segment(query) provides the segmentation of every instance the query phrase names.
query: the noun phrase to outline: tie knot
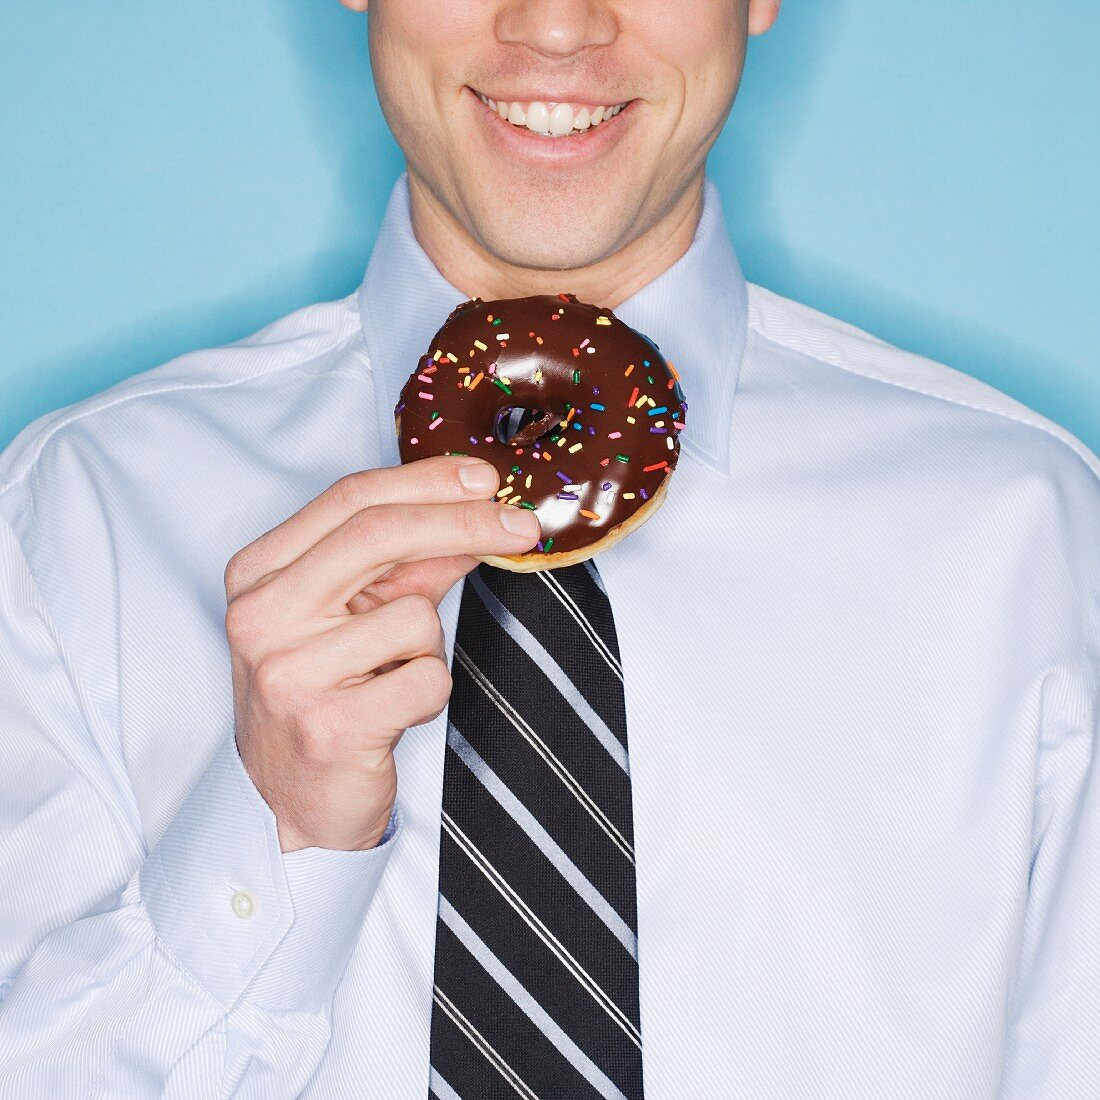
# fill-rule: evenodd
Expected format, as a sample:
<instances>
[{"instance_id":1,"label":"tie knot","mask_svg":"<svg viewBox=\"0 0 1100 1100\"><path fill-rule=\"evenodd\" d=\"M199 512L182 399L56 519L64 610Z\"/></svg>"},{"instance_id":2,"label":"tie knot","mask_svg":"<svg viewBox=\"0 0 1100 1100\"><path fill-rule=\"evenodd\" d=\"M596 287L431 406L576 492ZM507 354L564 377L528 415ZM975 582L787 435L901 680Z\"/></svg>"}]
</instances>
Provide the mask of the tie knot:
<instances>
[{"instance_id":1,"label":"tie knot","mask_svg":"<svg viewBox=\"0 0 1100 1100\"><path fill-rule=\"evenodd\" d=\"M484 584L492 591L501 593L511 591L519 593L529 590L537 591L545 586L545 581L539 578L548 576L569 590L583 591L586 584L603 585L594 563L589 561L578 564L534 572L516 572L480 563L476 570Z\"/></svg>"}]
</instances>

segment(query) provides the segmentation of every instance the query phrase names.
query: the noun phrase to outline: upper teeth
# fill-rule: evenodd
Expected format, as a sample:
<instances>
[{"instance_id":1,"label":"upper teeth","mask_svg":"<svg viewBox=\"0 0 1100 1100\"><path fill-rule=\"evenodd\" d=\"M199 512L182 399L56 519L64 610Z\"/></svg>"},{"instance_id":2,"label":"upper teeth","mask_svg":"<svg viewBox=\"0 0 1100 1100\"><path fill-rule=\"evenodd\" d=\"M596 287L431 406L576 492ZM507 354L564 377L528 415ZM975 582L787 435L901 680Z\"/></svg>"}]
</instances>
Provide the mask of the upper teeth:
<instances>
[{"instance_id":1,"label":"upper teeth","mask_svg":"<svg viewBox=\"0 0 1100 1100\"><path fill-rule=\"evenodd\" d=\"M550 136L563 136L575 131L584 131L618 114L626 103L609 106L598 106L591 109L586 106L576 108L567 102L551 103L535 101L529 103L497 101L477 92L483 103L513 125L525 127L533 132Z\"/></svg>"}]
</instances>

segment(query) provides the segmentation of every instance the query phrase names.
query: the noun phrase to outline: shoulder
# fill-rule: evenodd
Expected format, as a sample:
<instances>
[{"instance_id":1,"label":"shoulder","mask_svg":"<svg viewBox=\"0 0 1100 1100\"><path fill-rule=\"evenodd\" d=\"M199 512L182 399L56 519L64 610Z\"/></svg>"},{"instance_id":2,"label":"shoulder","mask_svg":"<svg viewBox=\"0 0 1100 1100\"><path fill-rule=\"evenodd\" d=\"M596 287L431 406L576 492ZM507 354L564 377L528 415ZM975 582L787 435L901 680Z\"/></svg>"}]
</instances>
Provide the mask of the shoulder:
<instances>
[{"instance_id":1,"label":"shoulder","mask_svg":"<svg viewBox=\"0 0 1100 1100\"><path fill-rule=\"evenodd\" d=\"M358 351L362 340L355 294L335 301L313 304L288 314L247 337L225 345L190 352L153 369L132 376L84 400L42 416L23 429L0 456L0 498L27 480L53 450L71 443L80 450L107 447L125 437L132 445L134 431L153 437L165 419L178 423L220 407L233 414L226 392L245 391L241 396L246 402L272 386L284 386L288 374L324 371L350 351ZM368 366L365 353L360 357L362 365Z\"/></svg>"},{"instance_id":2,"label":"shoulder","mask_svg":"<svg viewBox=\"0 0 1100 1100\"><path fill-rule=\"evenodd\" d=\"M900 349L856 327L750 283L748 328L757 340L784 349L796 359L804 371L824 372L891 388L900 403L913 398L945 403L961 413L957 423L964 428L992 430L996 444L1023 449L1034 456L1041 449L1045 458L1079 477L1086 492L1100 505L1100 458L1071 432L993 386L946 365Z\"/></svg>"},{"instance_id":3,"label":"shoulder","mask_svg":"<svg viewBox=\"0 0 1100 1100\"><path fill-rule=\"evenodd\" d=\"M833 483L854 485L855 494L885 516L885 503L904 493L906 529L962 533L966 554L981 556L992 578L1012 560L1015 586L1059 583L1065 618L1100 632L1100 458L1069 430L992 386L951 367L899 349L855 327L750 284L748 341L742 371L749 371L749 388L780 399L767 402L778 411L771 429L782 451L792 431L812 446L816 473Z\"/></svg>"}]
</instances>

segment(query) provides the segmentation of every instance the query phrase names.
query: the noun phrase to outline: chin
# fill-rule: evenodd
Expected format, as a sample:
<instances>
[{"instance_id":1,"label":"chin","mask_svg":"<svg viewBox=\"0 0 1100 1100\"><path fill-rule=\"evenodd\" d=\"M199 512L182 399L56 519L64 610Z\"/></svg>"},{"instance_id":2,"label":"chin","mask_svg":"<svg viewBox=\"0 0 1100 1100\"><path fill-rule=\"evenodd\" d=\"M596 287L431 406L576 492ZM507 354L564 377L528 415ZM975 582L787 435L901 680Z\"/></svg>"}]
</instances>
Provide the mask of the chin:
<instances>
[{"instance_id":1,"label":"chin","mask_svg":"<svg viewBox=\"0 0 1100 1100\"><path fill-rule=\"evenodd\" d=\"M589 267L602 261L618 250L624 237L629 237L629 226L610 225L606 215L609 210L622 210L622 204L613 201L594 204L580 218L575 213L569 219L526 216L513 206L507 219L489 217L468 228L489 254L513 266L535 270L570 271Z\"/></svg>"}]
</instances>

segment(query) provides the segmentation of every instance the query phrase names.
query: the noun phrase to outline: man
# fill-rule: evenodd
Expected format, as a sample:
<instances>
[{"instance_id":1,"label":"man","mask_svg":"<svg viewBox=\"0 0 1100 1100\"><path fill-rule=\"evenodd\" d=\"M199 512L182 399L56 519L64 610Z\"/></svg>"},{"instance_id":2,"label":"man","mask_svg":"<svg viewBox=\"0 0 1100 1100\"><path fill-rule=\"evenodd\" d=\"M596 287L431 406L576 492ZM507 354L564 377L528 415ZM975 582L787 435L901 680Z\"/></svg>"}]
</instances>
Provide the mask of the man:
<instances>
[{"instance_id":1,"label":"man","mask_svg":"<svg viewBox=\"0 0 1100 1100\"><path fill-rule=\"evenodd\" d=\"M1048 1098L1098 1095L1100 793L1092 764L1100 673L1100 461L1067 432L987 386L744 283L703 168L739 83L747 37L771 26L780 0L376 0L369 13L373 71L386 116L407 157L362 287L344 300L304 309L239 344L187 356L28 427L0 464L0 929L0 1095L18 1097L640 1097ZM659 343L680 370L689 405L683 455L661 512L585 570L516 590L574 613L568 637L534 636L474 556L524 552L538 537L537 517L493 502L497 476L472 457L397 465L391 414L399 387L457 301L563 291L606 306ZM592 738L577 764L602 778L585 791L548 751L537 761L534 699ZM459 658L472 645L518 645L539 686L522 701ZM626 791L616 883L601 880L602 839L571 846L572 831L606 815L604 781ZM457 707L511 714L503 748ZM604 693L618 692L626 723L608 732ZM582 588L607 619L579 613Z\"/></svg>"}]
</instances>

